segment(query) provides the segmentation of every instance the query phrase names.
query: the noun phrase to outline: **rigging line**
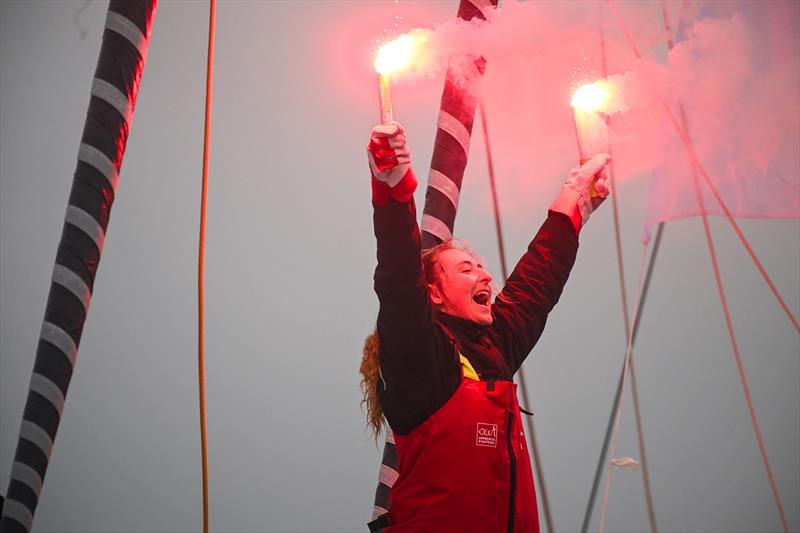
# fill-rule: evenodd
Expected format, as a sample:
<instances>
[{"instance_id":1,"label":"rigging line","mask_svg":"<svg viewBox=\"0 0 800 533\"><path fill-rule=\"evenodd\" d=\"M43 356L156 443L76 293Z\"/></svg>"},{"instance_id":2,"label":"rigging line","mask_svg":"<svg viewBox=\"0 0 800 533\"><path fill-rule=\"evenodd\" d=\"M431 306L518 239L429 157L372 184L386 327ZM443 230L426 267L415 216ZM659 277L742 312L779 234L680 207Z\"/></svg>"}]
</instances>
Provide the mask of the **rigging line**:
<instances>
[{"instance_id":1,"label":"rigging line","mask_svg":"<svg viewBox=\"0 0 800 533\"><path fill-rule=\"evenodd\" d=\"M491 153L490 143L484 103L481 99L479 106L483 132L490 185L492 197L492 201L500 260L501 272L505 283L508 277L507 267L501 223L499 211L499 206L497 196L492 154Z\"/></svg>"},{"instance_id":2,"label":"rigging line","mask_svg":"<svg viewBox=\"0 0 800 533\"><path fill-rule=\"evenodd\" d=\"M641 302L634 320L632 335L633 343L636 340L640 323L639 318L644 307L649 291L649 287L661 241L665 222L660 222L657 227L656 235L653 241L653 246L648 265L641 297Z\"/></svg>"},{"instance_id":3,"label":"rigging line","mask_svg":"<svg viewBox=\"0 0 800 533\"><path fill-rule=\"evenodd\" d=\"M671 51L674 46L674 42L672 36L672 30L668 13L668 9L665 0L659 0L662 8L662 17L664 25L665 37L667 44L668 50ZM680 19L679 22L680 25Z\"/></svg>"},{"instance_id":4,"label":"rigging line","mask_svg":"<svg viewBox=\"0 0 800 533\"><path fill-rule=\"evenodd\" d=\"M703 223L704 230L722 307L732 347L734 352L737 368L751 419L756 436L760 452L778 510L784 531L788 533L789 528L768 457L750 392L748 381L734 331L720 272L713 239L708 221L708 217L696 168L693 168L694 185ZM686 116L682 105L680 105L680 112L684 130L688 132Z\"/></svg>"},{"instance_id":5,"label":"rigging line","mask_svg":"<svg viewBox=\"0 0 800 533\"><path fill-rule=\"evenodd\" d=\"M733 228L740 241L746 250L773 294L796 330L800 335L800 324L789 309L785 301L771 279L735 220L701 163L688 138L686 131L681 131L680 134L684 143L691 152L692 158L696 168L700 171L704 181L711 191L716 200L723 210L726 218ZM662 105L666 108L674 125L678 127L676 119L663 100Z\"/></svg>"},{"instance_id":6,"label":"rigging line","mask_svg":"<svg viewBox=\"0 0 800 533\"><path fill-rule=\"evenodd\" d=\"M615 235L619 280L626 340L630 336L629 315L626 291L620 226L619 221L613 153L609 132L610 128L610 116L605 119L607 150L612 157L608 171ZM649 468L647 463L640 404L634 362L631 354L629 365L631 387L641 466L643 487L645 494L646 505L651 532L656 533L658 532L650 483ZM607 52L604 28L601 25L601 48L602 70L604 79L608 79Z\"/></svg>"},{"instance_id":7,"label":"rigging line","mask_svg":"<svg viewBox=\"0 0 800 533\"><path fill-rule=\"evenodd\" d=\"M601 450L597 465L588 503L584 516L581 532L586 533L590 524L597 492L605 463L614 422L614 415L619 404L623 383L624 372L627 365L624 361L621 369L615 396L613 401ZM644 280L639 304L635 310L631 335L631 346L634 347L640 323L640 317L645 305L654 268L663 233L664 222L658 224Z\"/></svg>"},{"instance_id":8,"label":"rigging line","mask_svg":"<svg viewBox=\"0 0 800 533\"><path fill-rule=\"evenodd\" d=\"M630 333L624 270L624 264L622 254L621 234L619 221L615 174L614 169L613 148L610 139L609 131L610 129L610 117L606 117L605 121L607 145L606 148L607 152L611 157L611 161L607 168L607 173L609 180L609 185L612 207L615 238L621 299L625 332L626 340ZM601 26L601 49L602 71L604 79L608 79L606 46L604 29Z\"/></svg>"},{"instance_id":9,"label":"rigging line","mask_svg":"<svg viewBox=\"0 0 800 533\"><path fill-rule=\"evenodd\" d=\"M492 199L500 261L501 271L504 282L508 279L508 274L498 201L497 196L494 170L484 103L481 100L479 105L484 139ZM533 455L534 468L539 482L539 495L541 499L547 528L550 533L555 533L549 503L548 494L546 488L543 469L538 451L538 446L534 429L532 417L528 416L525 420L531 442L531 451ZM527 392L527 386L523 370L521 366L518 373L521 394L526 407L530 409L531 404Z\"/></svg>"},{"instance_id":10,"label":"rigging line","mask_svg":"<svg viewBox=\"0 0 800 533\"><path fill-rule=\"evenodd\" d=\"M209 22L206 89L204 135L202 174L202 185L198 255L198 381L200 420L202 475L203 527L204 533L209 533L209 502L207 436L205 390L205 345L204 341L205 295L205 253L208 183L208 175L210 140L213 87L213 67L215 32L216 0L209 0Z\"/></svg>"},{"instance_id":11,"label":"rigging line","mask_svg":"<svg viewBox=\"0 0 800 533\"><path fill-rule=\"evenodd\" d=\"M711 191L715 199L723 211L725 217L733 228L737 236L785 313L796 330L800 335L800 324L789 309L783 298L742 232L739 226L711 180L686 133L679 124L677 119L663 97L659 95L659 100L667 115L685 146L692 162L702 176L704 181ZM611 12L616 19L635 55L639 59L643 58L627 26L613 5L612 0L606 0Z\"/></svg>"},{"instance_id":12,"label":"rigging line","mask_svg":"<svg viewBox=\"0 0 800 533\"><path fill-rule=\"evenodd\" d=\"M789 531L788 525L769 461L750 393L748 382L734 333L719 271L710 231L697 172L703 176L705 182L712 191L717 201L723 208L729 220L737 231L738 226L733 220L732 216L718 194L694 149L693 145L688 135L686 117L682 105L679 106L682 121L681 125L664 99L660 96L660 101L667 115L684 144L693 164L693 175L695 179L695 188L704 223L717 285L736 361L740 379L764 466L770 483L770 487L785 531ZM611 0L607 0L610 9L628 40L638 59L642 57L626 25L614 7ZM752 252L745 240L742 240L749 252ZM755 255L751 253L751 257L760 265ZM738 230L740 239L745 239ZM779 296L775 290L774 295ZM774 287L769 281L770 287ZM761 274L766 275L764 270ZM788 308L784 308L788 313Z\"/></svg>"},{"instance_id":13,"label":"rigging line","mask_svg":"<svg viewBox=\"0 0 800 533\"><path fill-rule=\"evenodd\" d=\"M92 0L85 0L83 3L73 15L73 21L75 26L79 31L79 40L85 40L88 33L88 29L86 25L82 20L82 16L87 7L91 4Z\"/></svg>"},{"instance_id":14,"label":"rigging line","mask_svg":"<svg viewBox=\"0 0 800 533\"><path fill-rule=\"evenodd\" d=\"M630 366L633 348L633 338L631 333L627 340L626 355L621 378L620 398L613 416L614 424L611 452L612 459L615 457L619 433L620 415L624 399L624 385L627 379L627 372ZM644 293L644 281L646 269L647 250L648 244L643 244L640 266L637 294L637 298L634 311L637 319L640 315L639 310L642 304L642 296ZM607 514L608 502L613 471L613 463L609 460L607 468L607 474L604 492L603 505L601 511L599 533L603 533L605 529L605 519Z\"/></svg>"}]
</instances>

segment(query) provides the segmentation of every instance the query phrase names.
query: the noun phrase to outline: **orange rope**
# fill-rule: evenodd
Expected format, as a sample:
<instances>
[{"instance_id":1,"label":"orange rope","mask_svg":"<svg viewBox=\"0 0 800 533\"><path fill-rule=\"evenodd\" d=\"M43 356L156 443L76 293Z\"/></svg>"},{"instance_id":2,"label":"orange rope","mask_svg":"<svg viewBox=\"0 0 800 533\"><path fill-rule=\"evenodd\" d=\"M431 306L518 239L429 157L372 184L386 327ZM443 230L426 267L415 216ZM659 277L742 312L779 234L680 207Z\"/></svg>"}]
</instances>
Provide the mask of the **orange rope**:
<instances>
[{"instance_id":1,"label":"orange rope","mask_svg":"<svg viewBox=\"0 0 800 533\"><path fill-rule=\"evenodd\" d=\"M737 234L781 304L798 331L800 329L763 268L736 224L732 216L713 185L688 136L686 125L686 115L680 106L682 126L664 99L660 98L661 104L681 139L692 161L695 186L717 285L742 386L760 452L784 531L788 533L789 528L768 457L750 392L748 381L735 336L725 295L707 216L697 173L703 176L705 182L711 190ZM608 0L609 7L629 42L637 59L642 57L626 25L614 7L612 1Z\"/></svg>"},{"instance_id":2,"label":"orange rope","mask_svg":"<svg viewBox=\"0 0 800 533\"><path fill-rule=\"evenodd\" d=\"M200 223L198 261L198 381L200 416L202 473L203 529L204 533L208 533L209 529L208 455L207 450L207 436L205 398L204 329L205 293L205 251L208 184L208 173L211 119L213 75L213 60L215 29L215 14L216 0L210 0L209 28L207 66L204 134Z\"/></svg>"}]
</instances>

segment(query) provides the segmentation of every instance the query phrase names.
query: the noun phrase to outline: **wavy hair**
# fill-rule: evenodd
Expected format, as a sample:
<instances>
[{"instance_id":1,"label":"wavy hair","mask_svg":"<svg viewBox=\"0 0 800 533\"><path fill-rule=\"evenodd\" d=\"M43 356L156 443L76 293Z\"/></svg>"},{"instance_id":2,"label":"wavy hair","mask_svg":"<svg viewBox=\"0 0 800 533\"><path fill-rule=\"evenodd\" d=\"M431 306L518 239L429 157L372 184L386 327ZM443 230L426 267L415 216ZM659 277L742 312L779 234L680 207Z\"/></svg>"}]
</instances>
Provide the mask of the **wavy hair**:
<instances>
[{"instance_id":1,"label":"wavy hair","mask_svg":"<svg viewBox=\"0 0 800 533\"><path fill-rule=\"evenodd\" d=\"M380 378L380 340L377 328L365 339L362 353L362 357L359 369L362 377L360 386L363 396L361 402L362 410L366 405L366 425L376 441L385 427L386 423L382 405L377 392L378 382ZM449 249L460 248L472 254L472 250L460 242L455 243L451 240L442 243L424 252L421 257L424 277L426 285L439 284L443 271L439 263L439 257L442 252Z\"/></svg>"}]
</instances>

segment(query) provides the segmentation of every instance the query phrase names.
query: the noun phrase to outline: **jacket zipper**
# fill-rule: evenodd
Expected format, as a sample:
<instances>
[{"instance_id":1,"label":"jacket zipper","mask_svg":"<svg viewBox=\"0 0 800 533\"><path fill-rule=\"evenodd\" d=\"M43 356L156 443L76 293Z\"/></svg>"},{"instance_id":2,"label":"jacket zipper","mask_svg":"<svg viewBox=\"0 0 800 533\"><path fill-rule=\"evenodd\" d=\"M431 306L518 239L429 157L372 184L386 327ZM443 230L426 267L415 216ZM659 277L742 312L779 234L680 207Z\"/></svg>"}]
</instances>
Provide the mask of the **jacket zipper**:
<instances>
[{"instance_id":1,"label":"jacket zipper","mask_svg":"<svg viewBox=\"0 0 800 533\"><path fill-rule=\"evenodd\" d=\"M507 533L513 533L514 528L515 510L516 482L516 458L512 439L513 417L512 413L508 413L507 443L508 447L510 466L510 492L509 507L508 524Z\"/></svg>"}]
</instances>

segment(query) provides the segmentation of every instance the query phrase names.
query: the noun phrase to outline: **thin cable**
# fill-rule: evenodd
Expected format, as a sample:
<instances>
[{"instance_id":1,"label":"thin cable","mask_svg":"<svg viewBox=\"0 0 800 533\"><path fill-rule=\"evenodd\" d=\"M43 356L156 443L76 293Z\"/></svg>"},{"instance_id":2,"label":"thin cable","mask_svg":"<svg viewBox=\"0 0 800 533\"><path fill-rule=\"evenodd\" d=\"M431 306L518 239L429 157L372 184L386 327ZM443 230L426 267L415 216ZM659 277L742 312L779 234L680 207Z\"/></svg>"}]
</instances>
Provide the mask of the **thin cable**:
<instances>
[{"instance_id":1,"label":"thin cable","mask_svg":"<svg viewBox=\"0 0 800 533\"><path fill-rule=\"evenodd\" d=\"M202 172L202 184L199 239L198 256L198 388L199 394L202 478L203 518L203 533L209 533L209 504L207 439L205 385L205 346L204 341L205 333L204 329L205 307L205 250L208 186L208 175L213 89L213 72L215 29L215 16L216 0L209 0L209 24L206 89L203 157Z\"/></svg>"},{"instance_id":2,"label":"thin cable","mask_svg":"<svg viewBox=\"0 0 800 533\"><path fill-rule=\"evenodd\" d=\"M553 524L552 515L550 511L549 500L544 478L543 467L538 450L538 444L532 416L525 416L525 420L531 442L531 450L533 457L534 467L539 483L539 489L538 494L541 499L547 529L551 533L556 533ZM520 390L526 407L531 408L531 404L528 397L527 387L524 373L520 367L519 374L519 380Z\"/></svg>"},{"instance_id":3,"label":"thin cable","mask_svg":"<svg viewBox=\"0 0 800 533\"><path fill-rule=\"evenodd\" d=\"M630 330L625 281L624 266L621 239L621 235L617 197L616 190L616 182L614 168L612 148L609 141L607 150L612 159L607 167L607 171L612 208L615 240L618 268L618 274L620 290L620 295L624 321L625 338L629 335Z\"/></svg>"},{"instance_id":4,"label":"thin cable","mask_svg":"<svg viewBox=\"0 0 800 533\"><path fill-rule=\"evenodd\" d=\"M630 372L632 398L633 402L638 444L640 452L640 463L642 471L642 478L648 514L648 518L652 533L658 533L655 515L653 499L650 482L649 471L644 440L642 419L638 394L638 389L632 350L628 364ZM633 343L631 341L631 351L633 347Z\"/></svg>"},{"instance_id":5,"label":"thin cable","mask_svg":"<svg viewBox=\"0 0 800 533\"><path fill-rule=\"evenodd\" d=\"M667 5L665 0L659 0L662 8L662 16L664 25L665 37L667 43L668 49L671 51L674 46L674 42L672 36L672 30L669 18Z\"/></svg>"},{"instance_id":6,"label":"thin cable","mask_svg":"<svg viewBox=\"0 0 800 533\"><path fill-rule=\"evenodd\" d=\"M491 153L490 142L488 134L488 127L486 118L485 107L482 100L479 105L480 111L488 170L494 215L497 240L499 252L502 277L505 282L508 277L507 267L499 208L496 190L496 186L493 163L493 159Z\"/></svg>"},{"instance_id":7,"label":"thin cable","mask_svg":"<svg viewBox=\"0 0 800 533\"><path fill-rule=\"evenodd\" d=\"M698 203L702 216L716 281L737 366L751 420L756 436L763 464L767 474L772 492L784 530L788 533L789 527L770 465L750 393L749 385L734 332L711 235L707 220L707 215L697 172L701 174L731 223L770 287L800 333L800 329L780 296L741 232L724 203L719 196L698 156L688 135L686 115L681 105L680 109L682 124L680 124L665 100L660 98L661 104L682 140L693 163L693 174ZM642 58L627 27L610 0L607 1L610 9L628 40L637 58Z\"/></svg>"},{"instance_id":8,"label":"thin cable","mask_svg":"<svg viewBox=\"0 0 800 533\"><path fill-rule=\"evenodd\" d=\"M786 303L758 258L711 180L686 133L680 126L676 117L663 98L659 94L659 100L667 115L685 146L694 165L700 173L736 234L780 305L796 330L800 335L800 324L789 309ZM606 0L611 12L616 19L637 58L643 59L629 30L610 0Z\"/></svg>"},{"instance_id":9,"label":"thin cable","mask_svg":"<svg viewBox=\"0 0 800 533\"><path fill-rule=\"evenodd\" d=\"M624 361L622 367L608 422L596 469L594 478L581 529L582 533L587 533L591 519L595 500L605 463L614 423L614 415L619 404L623 383L626 362ZM635 311L631 336L632 340L631 345L635 346L641 315L645 305L654 268L663 232L664 225L662 221L658 226L653 243L652 251L650 255L639 304Z\"/></svg>"},{"instance_id":10,"label":"thin cable","mask_svg":"<svg viewBox=\"0 0 800 533\"><path fill-rule=\"evenodd\" d=\"M642 420L634 362L631 354L629 362L630 380L640 457L640 463L642 471L642 478L648 516L652 533L658 532L650 483L649 471L646 454ZM614 167L613 150L608 132L610 128L610 117L605 120L608 153L612 156L608 171L615 235L620 291L626 339L630 337L629 315L627 303L620 225L619 220ZM601 27L601 48L602 70L604 79L608 78L606 45L604 28Z\"/></svg>"},{"instance_id":11,"label":"thin cable","mask_svg":"<svg viewBox=\"0 0 800 533\"><path fill-rule=\"evenodd\" d=\"M632 334L629 334L627 341L625 362L623 366L623 374L621 379L620 396L620 400L617 404L614 414L614 426L611 450L611 454L612 460L615 456L619 432L620 416L621 411L624 400L624 385L626 381L632 355L633 345L633 339ZM642 295L644 292L644 281L646 269L647 250L648 244L643 244L638 283L637 296L635 307L635 319L640 316L639 311L642 301ZM613 470L613 463L609 460L607 470L607 474L600 520L599 533L603 533L604 529Z\"/></svg>"},{"instance_id":12,"label":"thin cable","mask_svg":"<svg viewBox=\"0 0 800 533\"><path fill-rule=\"evenodd\" d=\"M629 336L630 332L625 281L623 256L622 252L621 235L619 220L614 167L613 148L611 143L609 134L610 126L610 117L605 120L607 145L606 150L611 157L611 161L607 167L607 173L609 180L609 187L611 199L618 268L621 301L623 312L623 316L625 332L625 339ZM606 48L605 37L603 28L601 26L601 48L602 68L603 78L608 79Z\"/></svg>"},{"instance_id":13,"label":"thin cable","mask_svg":"<svg viewBox=\"0 0 800 533\"><path fill-rule=\"evenodd\" d=\"M717 257L702 193L699 178L695 169L693 169L693 176L695 189L711 260L714 272L715 280L718 290L732 347L734 352L737 368L754 430L755 431L760 453L767 473L770 485L778 510L784 531L788 533L789 528L768 457L750 392L748 381L734 331L723 285ZM681 105L680 109L681 117L685 132L687 129L687 123L684 110Z\"/></svg>"},{"instance_id":14,"label":"thin cable","mask_svg":"<svg viewBox=\"0 0 800 533\"><path fill-rule=\"evenodd\" d=\"M497 194L493 163L488 132L488 128L484 104L480 101L480 110L489 176L493 205L498 246L500 258L501 273L504 281L508 279L508 274ZM543 468L541 464L532 417L528 416L525 420L531 442L531 451L533 455L534 468L539 482L539 489L538 493L541 499L547 528L550 533L555 533L550 509L548 496L545 484ZM526 383L523 370L521 367L518 373L520 390L526 407L530 408L531 404L528 397Z\"/></svg>"},{"instance_id":15,"label":"thin cable","mask_svg":"<svg viewBox=\"0 0 800 533\"><path fill-rule=\"evenodd\" d=\"M789 309L786 303L742 232L738 224L722 199L717 189L712 182L695 151L692 144L685 131L681 130L677 123L677 121L665 102L662 101L662 105L667 111L670 119L678 130L683 142L689 151L693 160L695 168L699 171L704 179L704 181L711 191L714 197L722 209L728 221L731 225L740 241L746 250L773 294L796 330L800 335L800 325Z\"/></svg>"}]
</instances>

